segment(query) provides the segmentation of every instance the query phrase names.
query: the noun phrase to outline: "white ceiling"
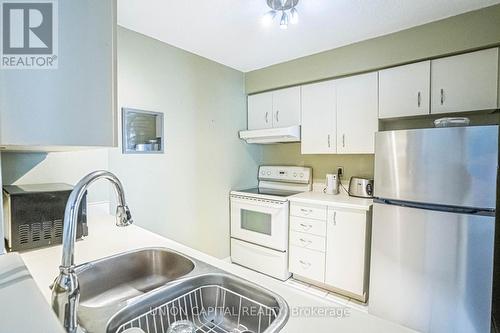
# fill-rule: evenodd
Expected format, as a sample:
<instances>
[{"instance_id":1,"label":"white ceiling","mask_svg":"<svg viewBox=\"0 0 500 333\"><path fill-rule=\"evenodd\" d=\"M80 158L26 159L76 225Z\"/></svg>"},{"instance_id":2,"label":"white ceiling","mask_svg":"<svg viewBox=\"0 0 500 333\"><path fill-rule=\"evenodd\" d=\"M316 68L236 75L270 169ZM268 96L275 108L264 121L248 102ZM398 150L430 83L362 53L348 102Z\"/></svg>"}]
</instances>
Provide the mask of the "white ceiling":
<instances>
[{"instance_id":1,"label":"white ceiling","mask_svg":"<svg viewBox=\"0 0 500 333\"><path fill-rule=\"evenodd\" d=\"M298 7L300 22L296 25L290 25L289 30L280 30L278 19L270 26L263 26L261 18L268 8L264 0L118 0L118 23L122 26L239 70L245 72L345 45L390 33L498 3L500 0L300 0Z\"/></svg>"}]
</instances>

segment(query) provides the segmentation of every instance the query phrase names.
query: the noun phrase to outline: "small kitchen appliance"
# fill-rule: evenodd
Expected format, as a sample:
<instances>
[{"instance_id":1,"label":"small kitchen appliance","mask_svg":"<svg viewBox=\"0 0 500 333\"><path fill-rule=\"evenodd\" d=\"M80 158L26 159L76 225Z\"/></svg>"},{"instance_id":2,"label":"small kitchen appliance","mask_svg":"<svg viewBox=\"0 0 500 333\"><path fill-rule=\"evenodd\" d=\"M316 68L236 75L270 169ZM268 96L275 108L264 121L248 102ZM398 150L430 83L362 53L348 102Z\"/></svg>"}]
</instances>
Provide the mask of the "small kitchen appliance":
<instances>
[{"instance_id":1,"label":"small kitchen appliance","mask_svg":"<svg viewBox=\"0 0 500 333\"><path fill-rule=\"evenodd\" d=\"M258 173L258 187L244 190L231 191L230 195L231 215L231 258L233 262L282 280L288 279L290 275L288 268L289 209L288 197L303 192L312 191L312 169L307 167L287 166L260 166Z\"/></svg>"},{"instance_id":2,"label":"small kitchen appliance","mask_svg":"<svg viewBox=\"0 0 500 333\"><path fill-rule=\"evenodd\" d=\"M61 183L53 183L51 184L21 185L7 185L3 186L3 197L4 225L6 246L9 251L14 251L31 249L51 245L62 243L63 225L63 219L66 203L72 190L72 186ZM88 235L86 216L86 204L80 206L76 238L81 238ZM82 200L86 202L86 197Z\"/></svg>"},{"instance_id":3,"label":"small kitchen appliance","mask_svg":"<svg viewBox=\"0 0 500 333\"><path fill-rule=\"evenodd\" d=\"M350 196L364 198L373 198L373 189L374 183L373 179L369 179L358 177L351 177L350 180L349 184L348 193Z\"/></svg>"},{"instance_id":4,"label":"small kitchen appliance","mask_svg":"<svg viewBox=\"0 0 500 333\"><path fill-rule=\"evenodd\" d=\"M334 195L339 194L339 178L337 174L327 174L326 177L326 187L324 191L327 194Z\"/></svg>"}]
</instances>

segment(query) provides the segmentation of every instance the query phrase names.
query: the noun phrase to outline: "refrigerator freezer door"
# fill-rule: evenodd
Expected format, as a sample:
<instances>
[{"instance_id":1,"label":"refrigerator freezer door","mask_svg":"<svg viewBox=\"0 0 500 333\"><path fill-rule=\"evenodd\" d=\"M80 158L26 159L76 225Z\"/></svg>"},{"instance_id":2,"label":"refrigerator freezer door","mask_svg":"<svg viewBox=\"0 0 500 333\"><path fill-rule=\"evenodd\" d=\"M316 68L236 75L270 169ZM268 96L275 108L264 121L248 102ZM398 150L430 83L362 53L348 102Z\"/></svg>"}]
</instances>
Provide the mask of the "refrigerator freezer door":
<instances>
[{"instance_id":1,"label":"refrigerator freezer door","mask_svg":"<svg viewBox=\"0 0 500 333\"><path fill-rule=\"evenodd\" d=\"M375 203L374 205L369 312L373 314L425 333L483 333L490 331L494 229L494 217L449 213Z\"/></svg>"},{"instance_id":2,"label":"refrigerator freezer door","mask_svg":"<svg viewBox=\"0 0 500 333\"><path fill-rule=\"evenodd\" d=\"M375 197L389 199L453 206L494 209L496 196L496 180L498 161L498 126L476 126L472 127L438 128L382 132L376 133L375 176Z\"/></svg>"}]
</instances>

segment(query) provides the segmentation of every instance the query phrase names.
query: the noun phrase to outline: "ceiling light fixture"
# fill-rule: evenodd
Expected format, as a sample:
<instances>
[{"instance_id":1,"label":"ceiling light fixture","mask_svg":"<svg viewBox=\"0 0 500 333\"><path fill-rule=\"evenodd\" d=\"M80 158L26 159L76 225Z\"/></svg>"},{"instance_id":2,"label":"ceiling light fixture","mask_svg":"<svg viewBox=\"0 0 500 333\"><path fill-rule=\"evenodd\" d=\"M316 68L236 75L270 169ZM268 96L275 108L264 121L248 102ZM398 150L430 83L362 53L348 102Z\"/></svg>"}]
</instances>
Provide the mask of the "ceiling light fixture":
<instances>
[{"instance_id":1,"label":"ceiling light fixture","mask_svg":"<svg viewBox=\"0 0 500 333\"><path fill-rule=\"evenodd\" d=\"M273 22L278 13L281 13L280 18L280 29L287 29L289 24L289 23L296 24L298 21L298 12L296 8L299 0L266 0L268 6L272 9L263 16L263 22L266 26Z\"/></svg>"}]
</instances>

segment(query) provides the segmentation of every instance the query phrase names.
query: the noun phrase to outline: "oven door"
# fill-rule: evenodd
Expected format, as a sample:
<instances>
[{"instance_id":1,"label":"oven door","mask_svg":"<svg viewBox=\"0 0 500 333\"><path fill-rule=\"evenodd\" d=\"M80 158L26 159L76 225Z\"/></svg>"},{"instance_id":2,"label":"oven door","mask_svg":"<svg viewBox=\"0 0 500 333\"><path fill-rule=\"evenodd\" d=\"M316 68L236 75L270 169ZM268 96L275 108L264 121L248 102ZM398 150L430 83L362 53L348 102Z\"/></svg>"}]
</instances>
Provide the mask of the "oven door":
<instances>
[{"instance_id":1,"label":"oven door","mask_svg":"<svg viewBox=\"0 0 500 333\"><path fill-rule=\"evenodd\" d=\"M231 196L231 237L284 252L288 249L288 219L289 207L288 202L275 201L271 200L236 196Z\"/></svg>"}]
</instances>

